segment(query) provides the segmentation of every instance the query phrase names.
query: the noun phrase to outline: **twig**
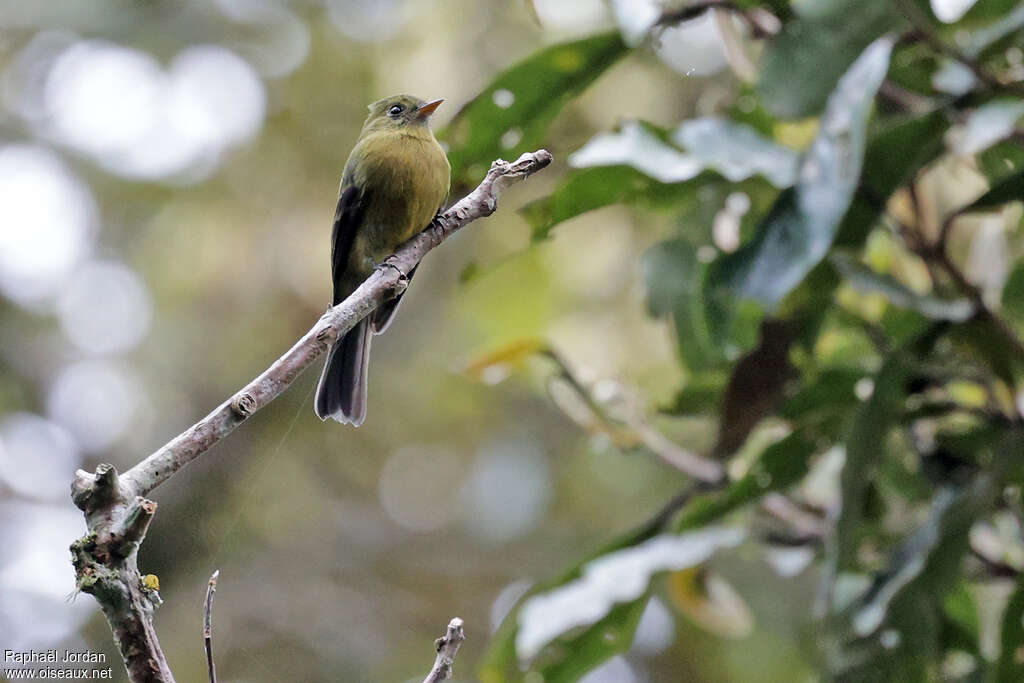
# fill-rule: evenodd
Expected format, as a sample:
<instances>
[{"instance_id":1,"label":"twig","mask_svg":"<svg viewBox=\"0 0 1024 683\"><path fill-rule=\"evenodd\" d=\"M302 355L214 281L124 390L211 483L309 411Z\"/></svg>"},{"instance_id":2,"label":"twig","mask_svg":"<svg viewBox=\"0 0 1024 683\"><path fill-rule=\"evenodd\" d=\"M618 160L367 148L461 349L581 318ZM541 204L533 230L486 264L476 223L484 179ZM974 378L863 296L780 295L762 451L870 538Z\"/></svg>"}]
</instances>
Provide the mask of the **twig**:
<instances>
[{"instance_id":1,"label":"twig","mask_svg":"<svg viewBox=\"0 0 1024 683\"><path fill-rule=\"evenodd\" d=\"M446 634L434 641L437 655L432 669L422 683L434 683L451 678L455 658L465 638L463 627L464 623L462 619L456 617L451 620L447 627Z\"/></svg>"},{"instance_id":2,"label":"twig","mask_svg":"<svg viewBox=\"0 0 1024 683\"><path fill-rule=\"evenodd\" d=\"M215 570L208 581L208 585L204 603L204 611L203 630L204 644L208 668L209 683L217 683L216 673L212 648L212 614L217 582L219 575L219 570Z\"/></svg>"},{"instance_id":3,"label":"twig","mask_svg":"<svg viewBox=\"0 0 1024 683\"><path fill-rule=\"evenodd\" d=\"M95 596L111 627L132 683L170 683L174 680L156 636L151 616L159 595L142 583L137 564L137 551L157 505L143 497L217 443L248 418L280 395L302 372L328 350L337 339L382 304L405 290L408 274L425 255L466 224L494 213L502 190L551 164L552 156L546 149L523 155L514 162L496 160L479 186L433 221L429 227L401 247L347 299L329 310L294 346L257 377L219 407L121 476L108 464L100 464L94 473L77 470L71 487L73 501L85 513L88 535L71 545L79 589Z\"/></svg>"},{"instance_id":4,"label":"twig","mask_svg":"<svg viewBox=\"0 0 1024 683\"><path fill-rule=\"evenodd\" d=\"M664 11L655 24L656 28L670 26L697 18L709 10L722 10L738 16L747 24L755 38L763 38L771 36L777 33L781 27L781 23L777 17L764 9L748 9L728 0L702 0L677 9Z\"/></svg>"},{"instance_id":5,"label":"twig","mask_svg":"<svg viewBox=\"0 0 1024 683\"><path fill-rule=\"evenodd\" d=\"M903 241L928 265L934 264L944 271L961 291L974 304L976 317L987 322L1001 336L1012 352L1019 360L1024 361L1024 343L1009 324L985 302L982 291L967 279L966 275L954 264L948 253L947 245L948 235L954 219L963 209L956 211L944 220L937 239L933 244L929 244L920 229L923 218L921 205L916 190L916 185L912 182L910 186L910 194L918 230L912 229L890 213L885 214L910 238Z\"/></svg>"},{"instance_id":6,"label":"twig","mask_svg":"<svg viewBox=\"0 0 1024 683\"><path fill-rule=\"evenodd\" d=\"M559 368L558 377L566 382L582 400L593 415L610 430L621 430L624 426L649 450L667 464L701 482L716 485L721 484L726 478L725 470L720 463L686 449L669 439L662 433L650 425L642 415L630 415L623 421L610 416L601 404L592 394L589 388L575 376L559 353L549 347L540 352L553 361Z\"/></svg>"},{"instance_id":7,"label":"twig","mask_svg":"<svg viewBox=\"0 0 1024 683\"><path fill-rule=\"evenodd\" d=\"M1024 343L1005 319L989 307L985 301L981 290L967 279L963 272L953 263L945 249L934 249L934 258L937 264L944 270L963 292L975 304L978 316L989 322L1004 340L1019 360L1024 361Z\"/></svg>"},{"instance_id":8,"label":"twig","mask_svg":"<svg viewBox=\"0 0 1024 683\"><path fill-rule=\"evenodd\" d=\"M890 79L886 79L881 85L878 92L880 98L891 101L907 112L915 114L923 114L934 110L936 106L935 102L929 98L907 89L898 84Z\"/></svg>"},{"instance_id":9,"label":"twig","mask_svg":"<svg viewBox=\"0 0 1024 683\"><path fill-rule=\"evenodd\" d=\"M1024 84L1016 82L1005 82L990 72L976 59L958 50L944 41L932 30L926 17L912 0L899 0L899 5L904 15L914 28L914 32L936 52L962 64L972 71L976 78L991 89L1007 91L1018 96L1024 96Z\"/></svg>"},{"instance_id":10,"label":"twig","mask_svg":"<svg viewBox=\"0 0 1024 683\"><path fill-rule=\"evenodd\" d=\"M803 539L823 539L827 532L827 525L822 517L803 508L785 495L777 492L773 492L766 495L761 502L762 509L772 516L788 525Z\"/></svg>"}]
</instances>

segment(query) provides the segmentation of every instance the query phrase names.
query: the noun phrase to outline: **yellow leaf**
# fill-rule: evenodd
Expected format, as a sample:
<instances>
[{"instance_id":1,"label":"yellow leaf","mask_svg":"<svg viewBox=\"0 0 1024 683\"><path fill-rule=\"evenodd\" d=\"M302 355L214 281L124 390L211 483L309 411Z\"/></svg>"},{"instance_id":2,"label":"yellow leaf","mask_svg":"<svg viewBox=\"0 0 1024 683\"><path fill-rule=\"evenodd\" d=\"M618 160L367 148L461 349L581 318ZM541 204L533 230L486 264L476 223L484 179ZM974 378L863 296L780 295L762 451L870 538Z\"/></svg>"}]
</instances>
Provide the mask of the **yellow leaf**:
<instances>
[{"instance_id":1,"label":"yellow leaf","mask_svg":"<svg viewBox=\"0 0 1024 683\"><path fill-rule=\"evenodd\" d=\"M541 340L534 338L527 338L514 341L471 359L466 365L465 373L478 380L493 384L498 382L509 374L509 366L521 365L527 358L546 349L546 344Z\"/></svg>"},{"instance_id":2,"label":"yellow leaf","mask_svg":"<svg viewBox=\"0 0 1024 683\"><path fill-rule=\"evenodd\" d=\"M738 639L748 636L754 625L753 615L741 597L725 579L703 567L695 567L670 573L667 580L668 595L672 604L698 626L721 637Z\"/></svg>"}]
</instances>

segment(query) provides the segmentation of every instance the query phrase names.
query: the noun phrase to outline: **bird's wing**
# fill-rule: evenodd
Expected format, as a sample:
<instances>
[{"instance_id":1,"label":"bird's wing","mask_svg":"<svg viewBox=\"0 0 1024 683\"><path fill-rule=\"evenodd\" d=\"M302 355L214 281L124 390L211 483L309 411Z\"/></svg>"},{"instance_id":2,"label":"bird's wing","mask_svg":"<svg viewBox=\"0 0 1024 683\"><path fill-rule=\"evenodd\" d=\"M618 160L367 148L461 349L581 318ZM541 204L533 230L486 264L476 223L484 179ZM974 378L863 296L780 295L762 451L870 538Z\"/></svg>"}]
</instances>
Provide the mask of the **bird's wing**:
<instances>
[{"instance_id":1,"label":"bird's wing","mask_svg":"<svg viewBox=\"0 0 1024 683\"><path fill-rule=\"evenodd\" d=\"M335 306L352 292L344 291L343 276L349 261L349 255L359 228L364 218L369 201L368 193L354 184L350 184L340 193L332 230L332 278L334 286L333 302Z\"/></svg>"}]
</instances>

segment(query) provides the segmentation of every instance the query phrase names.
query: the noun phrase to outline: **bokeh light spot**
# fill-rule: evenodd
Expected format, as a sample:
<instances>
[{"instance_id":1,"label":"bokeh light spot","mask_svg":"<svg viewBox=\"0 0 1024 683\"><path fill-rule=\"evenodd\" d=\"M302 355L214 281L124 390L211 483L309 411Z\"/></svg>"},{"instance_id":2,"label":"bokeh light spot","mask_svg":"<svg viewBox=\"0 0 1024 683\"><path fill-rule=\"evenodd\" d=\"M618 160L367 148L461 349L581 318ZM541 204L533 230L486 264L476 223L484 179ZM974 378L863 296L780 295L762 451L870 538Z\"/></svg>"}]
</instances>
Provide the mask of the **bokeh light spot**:
<instances>
[{"instance_id":1,"label":"bokeh light spot","mask_svg":"<svg viewBox=\"0 0 1024 683\"><path fill-rule=\"evenodd\" d=\"M401 526L416 531L434 531L451 523L458 516L459 508L457 495L461 474L458 458L445 450L407 447L397 451L386 462L381 472L379 482L379 498L386 512Z\"/></svg>"},{"instance_id":2,"label":"bokeh light spot","mask_svg":"<svg viewBox=\"0 0 1024 683\"><path fill-rule=\"evenodd\" d=\"M217 45L192 46L179 53L166 72L150 54L104 41L83 41L70 46L55 61L46 81L45 97L48 114L48 132L58 140L89 155L109 171L129 178L154 179L191 172L196 179L212 168L224 149L254 135L261 127L266 108L264 86L253 68L233 52Z\"/></svg>"},{"instance_id":3,"label":"bokeh light spot","mask_svg":"<svg viewBox=\"0 0 1024 683\"><path fill-rule=\"evenodd\" d=\"M9 146L0 149L0 291L9 298L21 304L31 304L54 295L76 265L90 251L94 228L96 211L91 194L66 168L56 155L45 149L27 146Z\"/></svg>"},{"instance_id":4,"label":"bokeh light spot","mask_svg":"<svg viewBox=\"0 0 1024 683\"><path fill-rule=\"evenodd\" d=\"M518 442L499 446L493 451L480 456L475 464L463 491L467 527L473 534L482 540L493 542L504 542L524 535L534 528L547 512L552 489L550 469L545 459L527 444Z\"/></svg>"},{"instance_id":5,"label":"bokeh light spot","mask_svg":"<svg viewBox=\"0 0 1024 683\"><path fill-rule=\"evenodd\" d=\"M67 498L71 474L82 463L78 446L69 432L62 427L39 416L28 413L14 413L4 418L0 425L0 479L17 492L28 497L55 499Z\"/></svg>"},{"instance_id":6,"label":"bokeh light spot","mask_svg":"<svg viewBox=\"0 0 1024 683\"><path fill-rule=\"evenodd\" d=\"M93 453L106 450L122 435L131 423L143 395L138 379L121 364L105 360L91 360L73 364L63 368L49 393L48 406L50 417L66 427L73 433L84 450Z\"/></svg>"},{"instance_id":7,"label":"bokeh light spot","mask_svg":"<svg viewBox=\"0 0 1024 683\"><path fill-rule=\"evenodd\" d=\"M94 261L84 265L70 278L67 288L58 301L58 312L63 330L71 341L80 348L91 353L120 353L134 348L144 337L149 327L151 312L151 306L147 289L136 273L124 265L113 261Z\"/></svg>"}]
</instances>

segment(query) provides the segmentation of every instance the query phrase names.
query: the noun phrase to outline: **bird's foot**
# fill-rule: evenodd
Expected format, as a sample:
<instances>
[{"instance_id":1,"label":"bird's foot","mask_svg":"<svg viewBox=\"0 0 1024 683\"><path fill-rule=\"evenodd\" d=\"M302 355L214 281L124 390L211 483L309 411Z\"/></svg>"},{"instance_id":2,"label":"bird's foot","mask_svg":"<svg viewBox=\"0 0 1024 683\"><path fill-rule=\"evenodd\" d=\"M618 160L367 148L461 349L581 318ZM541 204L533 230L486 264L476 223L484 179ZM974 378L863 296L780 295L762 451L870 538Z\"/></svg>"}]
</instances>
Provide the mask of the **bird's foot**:
<instances>
[{"instance_id":1,"label":"bird's foot","mask_svg":"<svg viewBox=\"0 0 1024 683\"><path fill-rule=\"evenodd\" d=\"M398 274L400 283L407 284L409 279L407 274L395 263L396 259L393 255L387 258L375 267L381 270L389 268L395 270Z\"/></svg>"}]
</instances>

